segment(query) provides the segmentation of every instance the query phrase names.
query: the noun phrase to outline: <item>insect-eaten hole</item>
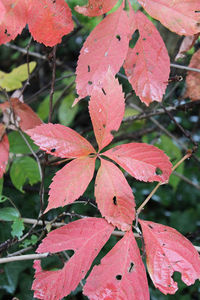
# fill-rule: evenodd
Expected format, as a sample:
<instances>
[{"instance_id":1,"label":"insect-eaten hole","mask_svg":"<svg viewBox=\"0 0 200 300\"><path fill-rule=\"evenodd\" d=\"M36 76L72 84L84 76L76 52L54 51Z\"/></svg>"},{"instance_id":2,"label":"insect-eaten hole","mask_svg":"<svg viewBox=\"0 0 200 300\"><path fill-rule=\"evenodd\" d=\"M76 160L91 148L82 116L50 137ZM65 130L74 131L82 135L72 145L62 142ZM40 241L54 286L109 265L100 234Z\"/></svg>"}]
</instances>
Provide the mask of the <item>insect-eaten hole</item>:
<instances>
[{"instance_id":1,"label":"insect-eaten hole","mask_svg":"<svg viewBox=\"0 0 200 300\"><path fill-rule=\"evenodd\" d=\"M91 85L94 83L92 81L88 81L88 84Z\"/></svg>"},{"instance_id":2,"label":"insect-eaten hole","mask_svg":"<svg viewBox=\"0 0 200 300\"><path fill-rule=\"evenodd\" d=\"M102 91L105 96L106 94L106 93L104 89L102 87Z\"/></svg>"},{"instance_id":3,"label":"insect-eaten hole","mask_svg":"<svg viewBox=\"0 0 200 300\"><path fill-rule=\"evenodd\" d=\"M153 229L153 226L149 224L148 223L148 227L152 229Z\"/></svg>"},{"instance_id":4,"label":"insect-eaten hole","mask_svg":"<svg viewBox=\"0 0 200 300\"><path fill-rule=\"evenodd\" d=\"M49 151L53 153L57 150L54 148L53 148Z\"/></svg>"},{"instance_id":5,"label":"insect-eaten hole","mask_svg":"<svg viewBox=\"0 0 200 300\"><path fill-rule=\"evenodd\" d=\"M88 65L88 72L90 72L91 68L90 70L90 65Z\"/></svg>"},{"instance_id":6,"label":"insect-eaten hole","mask_svg":"<svg viewBox=\"0 0 200 300\"><path fill-rule=\"evenodd\" d=\"M128 269L128 272L131 273L134 269L134 263L132 262L131 261Z\"/></svg>"},{"instance_id":7,"label":"insect-eaten hole","mask_svg":"<svg viewBox=\"0 0 200 300\"><path fill-rule=\"evenodd\" d=\"M119 275L116 275L116 279L119 281L123 280L122 279L122 275L121 274L117 274Z\"/></svg>"},{"instance_id":8,"label":"insect-eaten hole","mask_svg":"<svg viewBox=\"0 0 200 300\"><path fill-rule=\"evenodd\" d=\"M162 175L163 173L161 169L157 167L155 172L157 176L158 175Z\"/></svg>"},{"instance_id":9,"label":"insect-eaten hole","mask_svg":"<svg viewBox=\"0 0 200 300\"><path fill-rule=\"evenodd\" d=\"M115 195L113 198L113 204L116 205L117 205L117 199Z\"/></svg>"},{"instance_id":10,"label":"insect-eaten hole","mask_svg":"<svg viewBox=\"0 0 200 300\"><path fill-rule=\"evenodd\" d=\"M129 46L130 48L134 48L134 47L136 44L140 36L139 32L137 29L132 36L131 41L130 39Z\"/></svg>"},{"instance_id":11,"label":"insect-eaten hole","mask_svg":"<svg viewBox=\"0 0 200 300\"><path fill-rule=\"evenodd\" d=\"M119 42L121 40L121 36L120 35L116 35L116 37L118 40Z\"/></svg>"}]
</instances>

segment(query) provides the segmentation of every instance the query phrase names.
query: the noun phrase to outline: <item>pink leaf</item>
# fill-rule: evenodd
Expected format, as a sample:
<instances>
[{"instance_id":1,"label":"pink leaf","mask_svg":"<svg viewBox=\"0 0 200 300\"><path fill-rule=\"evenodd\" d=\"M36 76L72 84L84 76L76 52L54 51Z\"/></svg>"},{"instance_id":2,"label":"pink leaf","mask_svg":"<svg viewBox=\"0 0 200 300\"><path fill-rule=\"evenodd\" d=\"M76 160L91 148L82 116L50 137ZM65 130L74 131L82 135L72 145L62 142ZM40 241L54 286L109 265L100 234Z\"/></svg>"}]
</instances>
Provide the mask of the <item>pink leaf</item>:
<instances>
[{"instance_id":1,"label":"pink leaf","mask_svg":"<svg viewBox=\"0 0 200 300\"><path fill-rule=\"evenodd\" d=\"M132 86L136 93L145 104L148 105L153 101L161 102L164 93L167 85L167 81L169 77L170 67L170 62L167 50L165 45L159 33L153 23L149 21L147 17L141 12L136 13L134 23L137 22L137 27L139 31L140 36L135 46L132 50L130 47L124 65L125 71L128 78Z\"/></svg>"},{"instance_id":2,"label":"pink leaf","mask_svg":"<svg viewBox=\"0 0 200 300\"><path fill-rule=\"evenodd\" d=\"M34 127L42 124L42 122L35 112L26 104L18 100L20 99L16 98L10 98L12 107L11 109L10 104L8 101L1 104L0 103L0 108L6 116L6 114L9 115L10 115L12 110L13 109L15 116L15 123L24 131L25 131Z\"/></svg>"},{"instance_id":3,"label":"pink leaf","mask_svg":"<svg viewBox=\"0 0 200 300\"><path fill-rule=\"evenodd\" d=\"M2 178L4 173L5 173L8 160L9 156L9 143L7 135L5 133L5 126L2 124L0 124L0 178Z\"/></svg>"},{"instance_id":4,"label":"pink leaf","mask_svg":"<svg viewBox=\"0 0 200 300\"><path fill-rule=\"evenodd\" d=\"M105 78L102 85L103 87L102 89L98 88L94 88L91 94L89 105L89 111L93 126L95 134L99 147L99 151L106 146L111 142L113 138L112 131L117 131L119 128L124 115L124 111L125 107L124 100L125 102L123 91L122 93L122 88L119 84L117 78L116 80L110 70L105 74Z\"/></svg>"},{"instance_id":5,"label":"pink leaf","mask_svg":"<svg viewBox=\"0 0 200 300\"><path fill-rule=\"evenodd\" d=\"M192 35L200 31L200 24L199 26L200 18L198 11L200 6L199 4L199 0L175 0L177 1L171 0L137 0L144 8L147 12L149 14L154 18L158 20L166 27L180 35Z\"/></svg>"},{"instance_id":6,"label":"pink leaf","mask_svg":"<svg viewBox=\"0 0 200 300\"><path fill-rule=\"evenodd\" d=\"M135 299L142 300L147 300L150 298L149 295L148 284L146 276L145 268L141 259L139 250L136 243L133 233L130 231L125 234L125 235L112 249L101 261L100 265L94 267L88 278L85 286L84 287L84 294L88 296L90 300L109 300L113 299L118 300L131 300Z\"/></svg>"},{"instance_id":7,"label":"pink leaf","mask_svg":"<svg viewBox=\"0 0 200 300\"><path fill-rule=\"evenodd\" d=\"M85 157L81 157L74 160L69 163L56 173L50 186L48 205L45 211L45 213L51 209L66 205L73 202L81 196L84 192L92 179L94 172L95 166L95 162L96 158Z\"/></svg>"},{"instance_id":8,"label":"pink leaf","mask_svg":"<svg viewBox=\"0 0 200 300\"><path fill-rule=\"evenodd\" d=\"M5 15L6 11L4 4L1 2L0 3L0 18L2 21Z\"/></svg>"},{"instance_id":9,"label":"pink leaf","mask_svg":"<svg viewBox=\"0 0 200 300\"><path fill-rule=\"evenodd\" d=\"M49 233L37 250L38 253L49 252L53 253L65 250L74 250L75 253L69 260L61 270L55 271L42 271L38 260L34 262L34 268L36 269L35 278L32 289L35 290L34 297L47 300L59 300L66 296L76 288L82 278L84 278L90 267L94 259L109 238L113 230L112 226L108 224L105 220L96 218L88 218L79 220L66 225Z\"/></svg>"},{"instance_id":10,"label":"pink leaf","mask_svg":"<svg viewBox=\"0 0 200 300\"><path fill-rule=\"evenodd\" d=\"M102 15L106 13L112 9L115 4L116 4L117 0L89 0L87 5L83 6L77 6L76 5L75 10L81 14L91 17Z\"/></svg>"},{"instance_id":11,"label":"pink leaf","mask_svg":"<svg viewBox=\"0 0 200 300\"><path fill-rule=\"evenodd\" d=\"M124 231L130 230L133 221L135 217L135 203L133 194L131 189L123 174L118 167L111 162L101 159L101 166L97 174L95 185L95 195L97 204L101 214L105 217L107 221L111 223L115 226Z\"/></svg>"},{"instance_id":12,"label":"pink leaf","mask_svg":"<svg viewBox=\"0 0 200 300\"><path fill-rule=\"evenodd\" d=\"M116 162L130 174L134 177L139 180L146 181L159 181L164 182L168 181L170 175L172 171L172 166L170 162L168 157L165 155L163 151L159 149L154 146L143 143L128 143L130 144L125 144L117 146L103 153L103 154ZM160 176L155 173L162 173Z\"/></svg>"},{"instance_id":13,"label":"pink leaf","mask_svg":"<svg viewBox=\"0 0 200 300\"><path fill-rule=\"evenodd\" d=\"M39 42L51 47L61 42L63 36L66 35L72 31L74 26L73 25L71 11L67 3L63 0L58 0L54 1L48 0L32 0L29 5L28 17L28 21L29 29L34 39Z\"/></svg>"},{"instance_id":14,"label":"pink leaf","mask_svg":"<svg viewBox=\"0 0 200 300\"><path fill-rule=\"evenodd\" d=\"M85 156L91 153L94 153L95 151L91 144L87 140L70 128L63 125L58 124L54 124L48 123L50 124L45 124L37 127L31 130L29 130L25 133L29 134L36 144L43 150L50 154L63 158L74 158L78 157Z\"/></svg>"},{"instance_id":15,"label":"pink leaf","mask_svg":"<svg viewBox=\"0 0 200 300\"><path fill-rule=\"evenodd\" d=\"M27 22L27 4L26 0L1 0L1 4L0 11L2 7L4 7L2 15L0 21L0 44L3 44L8 42L11 40L15 39L17 35L21 33L22 30L25 26Z\"/></svg>"},{"instance_id":16,"label":"pink leaf","mask_svg":"<svg viewBox=\"0 0 200 300\"><path fill-rule=\"evenodd\" d=\"M129 36L129 22L127 14L123 9L122 4L117 11L105 17L101 23L97 25L87 39L82 48L79 58L76 72L77 76L76 80L77 86L77 92L79 95L79 99L74 102L76 103L82 98L88 95L91 95L92 90L97 86L102 88L102 83L104 79L106 73L109 67L114 75L118 72L125 59L128 50Z\"/></svg>"},{"instance_id":17,"label":"pink leaf","mask_svg":"<svg viewBox=\"0 0 200 300\"><path fill-rule=\"evenodd\" d=\"M173 281L172 276L175 271L182 273L182 279L186 285L190 285L194 283L196 279L199 279L200 275L200 258L198 253L194 247L189 240L188 240L177 231L170 227L148 221L144 221L140 220L144 237L145 247L147 258L147 265L149 273L154 284L162 293L167 294L174 294L178 288L177 283Z\"/></svg>"}]
</instances>

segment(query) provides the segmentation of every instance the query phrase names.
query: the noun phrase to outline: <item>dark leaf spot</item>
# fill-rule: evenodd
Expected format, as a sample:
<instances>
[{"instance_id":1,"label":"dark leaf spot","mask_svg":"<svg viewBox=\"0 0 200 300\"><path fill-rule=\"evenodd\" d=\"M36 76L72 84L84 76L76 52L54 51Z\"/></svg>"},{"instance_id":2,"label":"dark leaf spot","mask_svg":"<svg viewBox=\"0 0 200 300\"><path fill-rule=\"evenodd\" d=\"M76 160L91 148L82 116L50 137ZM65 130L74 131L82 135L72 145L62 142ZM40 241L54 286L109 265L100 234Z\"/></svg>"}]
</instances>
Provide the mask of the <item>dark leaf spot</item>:
<instances>
[{"instance_id":1,"label":"dark leaf spot","mask_svg":"<svg viewBox=\"0 0 200 300\"><path fill-rule=\"evenodd\" d=\"M106 93L104 89L102 87L102 91L105 96L106 94Z\"/></svg>"},{"instance_id":2,"label":"dark leaf spot","mask_svg":"<svg viewBox=\"0 0 200 300\"><path fill-rule=\"evenodd\" d=\"M117 276L116 274L116 278L118 281L122 280L122 275L118 274Z\"/></svg>"},{"instance_id":3,"label":"dark leaf spot","mask_svg":"<svg viewBox=\"0 0 200 300\"><path fill-rule=\"evenodd\" d=\"M132 262L131 261L128 271L130 273L133 271L134 267L134 263Z\"/></svg>"},{"instance_id":4,"label":"dark leaf spot","mask_svg":"<svg viewBox=\"0 0 200 300\"><path fill-rule=\"evenodd\" d=\"M137 57L139 54L139 52L136 52Z\"/></svg>"},{"instance_id":5,"label":"dark leaf spot","mask_svg":"<svg viewBox=\"0 0 200 300\"><path fill-rule=\"evenodd\" d=\"M149 228L153 229L153 225L152 227L149 223L148 226Z\"/></svg>"},{"instance_id":6,"label":"dark leaf spot","mask_svg":"<svg viewBox=\"0 0 200 300\"><path fill-rule=\"evenodd\" d=\"M50 150L52 153L53 153L57 150L54 148Z\"/></svg>"},{"instance_id":7,"label":"dark leaf spot","mask_svg":"<svg viewBox=\"0 0 200 300\"><path fill-rule=\"evenodd\" d=\"M120 35L116 35L116 37L118 40L119 42L121 40L121 36Z\"/></svg>"},{"instance_id":8,"label":"dark leaf spot","mask_svg":"<svg viewBox=\"0 0 200 300\"><path fill-rule=\"evenodd\" d=\"M88 72L90 72L90 66L88 64Z\"/></svg>"},{"instance_id":9,"label":"dark leaf spot","mask_svg":"<svg viewBox=\"0 0 200 300\"><path fill-rule=\"evenodd\" d=\"M88 81L88 84L91 85L94 83L92 81Z\"/></svg>"},{"instance_id":10,"label":"dark leaf spot","mask_svg":"<svg viewBox=\"0 0 200 300\"><path fill-rule=\"evenodd\" d=\"M115 195L113 198L113 204L116 205L117 205L117 199Z\"/></svg>"},{"instance_id":11,"label":"dark leaf spot","mask_svg":"<svg viewBox=\"0 0 200 300\"><path fill-rule=\"evenodd\" d=\"M106 126L104 123L103 125L102 125L104 129Z\"/></svg>"},{"instance_id":12,"label":"dark leaf spot","mask_svg":"<svg viewBox=\"0 0 200 300\"><path fill-rule=\"evenodd\" d=\"M146 38L141 39L144 41L146 41Z\"/></svg>"}]
</instances>

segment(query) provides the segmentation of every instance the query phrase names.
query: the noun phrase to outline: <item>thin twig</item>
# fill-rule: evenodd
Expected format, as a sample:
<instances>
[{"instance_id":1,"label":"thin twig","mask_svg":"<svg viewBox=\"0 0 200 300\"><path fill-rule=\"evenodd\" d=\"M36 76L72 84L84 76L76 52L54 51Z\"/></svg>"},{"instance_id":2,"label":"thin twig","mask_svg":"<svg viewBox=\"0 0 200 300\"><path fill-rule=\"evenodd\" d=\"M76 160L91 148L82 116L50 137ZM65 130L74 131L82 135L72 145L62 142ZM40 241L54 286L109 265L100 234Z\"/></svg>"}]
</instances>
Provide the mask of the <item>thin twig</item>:
<instances>
[{"instance_id":1,"label":"thin twig","mask_svg":"<svg viewBox=\"0 0 200 300\"><path fill-rule=\"evenodd\" d=\"M5 258L0 258L0 264L2 264L10 262L19 261L30 260L41 259L49 256L51 254L47 253L43 253L41 254L30 254L18 256L7 257Z\"/></svg>"},{"instance_id":2,"label":"thin twig","mask_svg":"<svg viewBox=\"0 0 200 300\"><path fill-rule=\"evenodd\" d=\"M183 175L175 171L174 170L173 174L178 177L182 180L191 185L195 188L199 190L200 190L200 186L197 184L196 184L192 181Z\"/></svg>"},{"instance_id":3,"label":"thin twig","mask_svg":"<svg viewBox=\"0 0 200 300\"><path fill-rule=\"evenodd\" d=\"M148 196L139 207L137 210L137 217L143 209L144 207L155 193L157 190L161 185L166 184L166 182L162 183L164 182L159 182ZM182 159L180 160L173 166L172 171L173 172L182 162L191 157L191 153L187 153L184 157L180 158Z\"/></svg>"},{"instance_id":4,"label":"thin twig","mask_svg":"<svg viewBox=\"0 0 200 300\"><path fill-rule=\"evenodd\" d=\"M190 71L192 71L200 73L200 69L188 67L188 66L179 65L177 64L171 63L170 66L174 68L182 69Z\"/></svg>"},{"instance_id":5,"label":"thin twig","mask_svg":"<svg viewBox=\"0 0 200 300\"><path fill-rule=\"evenodd\" d=\"M25 136L21 130L22 129L18 129L18 133L19 132L21 136L24 140L26 144L30 150L33 156L37 162L39 172L41 181L42 179L42 171L40 161L38 157L32 148Z\"/></svg>"}]
</instances>

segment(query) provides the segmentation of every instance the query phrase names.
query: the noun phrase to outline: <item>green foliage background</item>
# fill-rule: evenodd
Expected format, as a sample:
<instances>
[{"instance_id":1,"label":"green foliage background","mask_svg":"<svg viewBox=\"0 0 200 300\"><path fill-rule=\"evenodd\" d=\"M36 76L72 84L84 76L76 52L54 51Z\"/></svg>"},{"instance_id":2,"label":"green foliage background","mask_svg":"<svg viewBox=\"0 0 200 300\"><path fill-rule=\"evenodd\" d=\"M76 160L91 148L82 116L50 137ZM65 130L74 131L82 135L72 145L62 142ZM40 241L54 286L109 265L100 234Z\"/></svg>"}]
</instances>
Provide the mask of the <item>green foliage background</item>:
<instances>
[{"instance_id":1,"label":"green foliage background","mask_svg":"<svg viewBox=\"0 0 200 300\"><path fill-rule=\"evenodd\" d=\"M18 132L10 130L8 134L11 154L7 173L0 181L0 243L14 238L23 236L30 229L31 225L24 222L22 218L37 218L40 208L40 199L39 195L40 179L37 165L29 149ZM161 186L144 210L140 217L153 221L172 226L190 239L193 244L200 246L200 204L199 200L200 190L180 178L184 176L198 186L200 179L200 166L192 157L177 169L179 176L172 175L168 185ZM72 128L84 136L95 145L95 141L85 99L74 108L70 108L75 96L74 76L64 78L75 71L78 55L84 41L91 30L100 22L101 18L86 18L72 11L82 26L80 30L63 38L62 44L58 45L57 54L57 60L61 62L56 71L56 78L59 79L56 83L54 99L55 108L52 122L58 122ZM144 142L156 145L167 153L174 165L185 153L179 145L167 136L158 128L153 125L149 118L139 121L123 123L112 144L136 141ZM31 287L34 273L32 267L32 261L24 261L0 265L0 299L11 299L15 297L21 300L34 299ZM31 57L31 61L35 61L37 65L31 76L31 84L25 91L24 100L36 111L43 121L47 122L49 110L49 93L51 77L51 62ZM46 220L51 220L63 212L71 213L71 217L66 216L56 221L70 222L78 218L75 214L100 217L99 211L89 203L88 199L94 204L94 195L93 191L94 179L81 199L82 203L75 203L62 208L51 210L46 216ZM184 300L199 299L200 286L199 282L190 287L186 287L180 280L180 274L174 274L179 286L179 291L174 295L163 295L150 284L151 300L170 300L180 299ZM12 72L17 67L26 63L26 57L21 52L2 45L0 49L0 71L8 73ZM191 133L196 141L200 141L200 129L198 125L200 115L198 110L194 105L194 109L184 111L176 111L175 116L178 123ZM26 254L34 252L41 237L41 229L39 225L30 236L22 242L11 247L1 253L4 255L30 247ZM135 195L137 207L144 201L155 185L154 183L141 183L128 176L127 178ZM166 95L171 95L164 102L165 106L174 105L182 101L189 101L189 99L183 99L185 80L177 84L172 83L167 87ZM168 48L172 62L182 38L170 32L154 21L160 32ZM185 144L190 149L192 145L166 114L154 118L176 137L178 141ZM52 178L61 166L46 167L45 186L45 204L47 204L48 194L48 188ZM62 261L56 255L41 262L44 268L50 269L62 267ZM30 37L26 28L22 34L12 43L20 47L26 47ZM32 41L30 50L47 56L52 50ZM95 263L110 250L117 241L117 237L112 237L102 250ZM133 93L131 101L146 111L156 109L160 106L154 103L147 109ZM80 286L66 299L87 299L82 295ZM200 40L180 63L187 65L195 49L200 45ZM125 93L131 92L131 88L127 81L119 77ZM172 75L181 75L185 78L187 72L172 69ZM138 113L134 110L127 107L126 116L131 116ZM42 157L42 152L26 137L34 149ZM72 0L68 3L72 9L78 1ZM0 96L0 101L4 102L5 98L2 92ZM133 4L136 9L140 6L133 0ZM195 154L199 157L200 151ZM20 75L18 79L24 80ZM81 6L83 1L79 1Z\"/></svg>"}]
</instances>

